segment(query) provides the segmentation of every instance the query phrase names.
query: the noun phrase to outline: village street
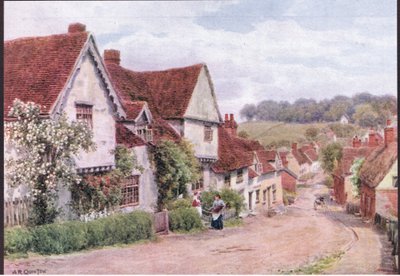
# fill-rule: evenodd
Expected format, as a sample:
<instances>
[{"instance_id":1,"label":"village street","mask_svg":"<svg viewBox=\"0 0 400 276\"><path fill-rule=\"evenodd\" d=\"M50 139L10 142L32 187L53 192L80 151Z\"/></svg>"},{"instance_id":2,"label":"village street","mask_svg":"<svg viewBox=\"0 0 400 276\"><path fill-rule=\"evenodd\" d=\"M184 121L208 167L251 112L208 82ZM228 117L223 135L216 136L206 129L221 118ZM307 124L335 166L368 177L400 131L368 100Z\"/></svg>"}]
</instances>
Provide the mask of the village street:
<instances>
[{"instance_id":1,"label":"village street","mask_svg":"<svg viewBox=\"0 0 400 276\"><path fill-rule=\"evenodd\" d=\"M298 190L299 195L295 203L289 207L287 213L268 218L261 215L245 218L244 227L226 228L221 231L209 230L198 234L186 235L171 234L159 237L156 242L132 245L121 248L116 247L70 254L61 256L35 257L14 261L5 260L5 273L11 273L15 270L44 271L48 274L117 274L121 273L138 274L273 274L284 273L309 264L321 258L342 251L346 252L340 261L325 272L331 274L383 273L389 271L391 266L389 253L382 248L381 242L386 241L385 236L377 232L357 218L339 211L339 207L330 205L328 210L313 210L313 203L316 194L323 194L328 190L324 185L313 184Z\"/></svg>"}]
</instances>

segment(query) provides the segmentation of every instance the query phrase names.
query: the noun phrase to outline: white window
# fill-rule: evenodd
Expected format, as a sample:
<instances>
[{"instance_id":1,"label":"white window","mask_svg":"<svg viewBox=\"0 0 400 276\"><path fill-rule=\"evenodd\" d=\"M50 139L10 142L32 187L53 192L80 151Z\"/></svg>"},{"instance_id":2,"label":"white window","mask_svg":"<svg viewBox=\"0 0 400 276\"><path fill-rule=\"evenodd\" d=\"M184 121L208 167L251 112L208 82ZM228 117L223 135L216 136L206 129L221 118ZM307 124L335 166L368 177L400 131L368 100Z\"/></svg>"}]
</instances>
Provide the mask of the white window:
<instances>
[{"instance_id":1,"label":"white window","mask_svg":"<svg viewBox=\"0 0 400 276\"><path fill-rule=\"evenodd\" d=\"M92 105L84 104L76 104L76 117L77 121L80 121L86 123L89 128L92 129L93 129L92 107Z\"/></svg>"},{"instance_id":2,"label":"white window","mask_svg":"<svg viewBox=\"0 0 400 276\"><path fill-rule=\"evenodd\" d=\"M236 183L240 183L243 182L243 169L241 169L237 171L237 176Z\"/></svg>"},{"instance_id":3,"label":"white window","mask_svg":"<svg viewBox=\"0 0 400 276\"><path fill-rule=\"evenodd\" d=\"M211 142L213 139L213 131L211 127L212 126L204 126L204 141L209 142Z\"/></svg>"},{"instance_id":4,"label":"white window","mask_svg":"<svg viewBox=\"0 0 400 276\"><path fill-rule=\"evenodd\" d=\"M121 191L122 199L121 205L123 206L138 205L139 203L139 175L134 175L136 176L131 176L126 179Z\"/></svg>"}]
</instances>

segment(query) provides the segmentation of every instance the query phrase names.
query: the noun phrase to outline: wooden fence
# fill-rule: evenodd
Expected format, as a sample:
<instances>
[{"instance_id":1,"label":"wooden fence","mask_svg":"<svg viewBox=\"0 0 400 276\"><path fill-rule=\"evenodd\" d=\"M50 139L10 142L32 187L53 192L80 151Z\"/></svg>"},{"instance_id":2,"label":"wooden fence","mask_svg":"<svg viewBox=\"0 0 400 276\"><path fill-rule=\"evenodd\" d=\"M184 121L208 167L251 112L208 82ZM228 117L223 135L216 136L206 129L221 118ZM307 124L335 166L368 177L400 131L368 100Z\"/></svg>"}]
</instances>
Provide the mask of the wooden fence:
<instances>
[{"instance_id":1,"label":"wooden fence","mask_svg":"<svg viewBox=\"0 0 400 276\"><path fill-rule=\"evenodd\" d=\"M23 225L27 223L28 222L29 210L30 210L32 205L32 201L29 198L25 197L21 199L17 198L13 200L5 201L4 204L4 225L5 227L9 227L19 225Z\"/></svg>"},{"instance_id":2,"label":"wooden fence","mask_svg":"<svg viewBox=\"0 0 400 276\"><path fill-rule=\"evenodd\" d=\"M169 232L169 222L168 211L161 211L163 212L154 213L153 216L153 223L156 234L168 234Z\"/></svg>"}]
</instances>

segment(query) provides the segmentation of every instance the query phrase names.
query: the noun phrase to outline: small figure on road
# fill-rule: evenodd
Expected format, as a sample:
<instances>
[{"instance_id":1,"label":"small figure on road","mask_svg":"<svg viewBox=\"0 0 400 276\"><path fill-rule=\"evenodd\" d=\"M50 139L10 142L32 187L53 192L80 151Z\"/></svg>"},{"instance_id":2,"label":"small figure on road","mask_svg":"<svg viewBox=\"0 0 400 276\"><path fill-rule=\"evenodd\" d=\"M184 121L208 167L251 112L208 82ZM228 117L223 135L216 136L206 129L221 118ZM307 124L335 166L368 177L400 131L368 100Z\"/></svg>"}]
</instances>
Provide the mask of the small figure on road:
<instances>
[{"instance_id":1,"label":"small figure on road","mask_svg":"<svg viewBox=\"0 0 400 276\"><path fill-rule=\"evenodd\" d=\"M225 204L224 202L219 194L217 194L216 196L215 194L214 200L211 211L212 213L212 218L211 227L215 229L222 230L223 228L223 209L225 208Z\"/></svg>"},{"instance_id":2,"label":"small figure on road","mask_svg":"<svg viewBox=\"0 0 400 276\"><path fill-rule=\"evenodd\" d=\"M193 199L192 206L196 208L199 213L200 217L202 216L202 210L200 197L200 193L196 192L195 191Z\"/></svg>"}]
</instances>

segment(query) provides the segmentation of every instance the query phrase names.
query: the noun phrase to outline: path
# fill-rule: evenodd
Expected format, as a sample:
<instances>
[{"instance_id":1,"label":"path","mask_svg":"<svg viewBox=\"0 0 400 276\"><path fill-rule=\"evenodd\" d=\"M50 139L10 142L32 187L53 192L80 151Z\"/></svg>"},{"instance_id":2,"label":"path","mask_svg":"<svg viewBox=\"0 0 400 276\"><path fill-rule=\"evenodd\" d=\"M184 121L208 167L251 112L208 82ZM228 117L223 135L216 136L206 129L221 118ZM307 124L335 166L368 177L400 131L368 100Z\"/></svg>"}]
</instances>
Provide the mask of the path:
<instances>
[{"instance_id":1,"label":"path","mask_svg":"<svg viewBox=\"0 0 400 276\"><path fill-rule=\"evenodd\" d=\"M314 194L320 192L321 186L299 188L299 196L294 205L290 206L287 213L270 218L260 215L243 219L245 223L244 227L228 228L221 231L209 230L198 234L188 235L171 235L159 237L158 241L126 246L122 248L115 247L88 251L58 256L36 257L14 261L5 260L5 273L11 273L15 270L45 270L47 274L276 274L306 265L325 256L335 253L352 243L354 238L349 226L338 222L334 217L342 219L339 214L331 213L327 214L313 209ZM358 265L348 265L352 260L361 263L362 256L355 253L364 250L369 253L367 261L378 256L380 242L377 235L360 226L360 239L344 256L338 266L346 273L353 273ZM370 273L375 271L375 264L364 268ZM340 273L339 269L331 273ZM363 230L367 236L363 237ZM371 239L370 243L364 242ZM355 257L351 257L354 251Z\"/></svg>"}]
</instances>

